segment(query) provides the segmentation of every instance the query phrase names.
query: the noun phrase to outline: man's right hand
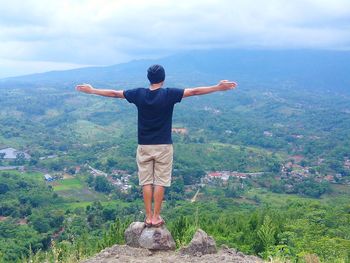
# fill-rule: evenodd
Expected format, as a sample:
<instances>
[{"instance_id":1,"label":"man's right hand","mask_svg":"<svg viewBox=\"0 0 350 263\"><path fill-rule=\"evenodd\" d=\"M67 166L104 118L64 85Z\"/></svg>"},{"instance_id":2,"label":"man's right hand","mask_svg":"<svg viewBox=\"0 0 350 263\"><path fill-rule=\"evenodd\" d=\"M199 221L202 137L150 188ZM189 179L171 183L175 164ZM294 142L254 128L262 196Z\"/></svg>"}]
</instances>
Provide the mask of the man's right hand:
<instances>
[{"instance_id":1,"label":"man's right hand","mask_svg":"<svg viewBox=\"0 0 350 263\"><path fill-rule=\"evenodd\" d=\"M232 81L225 80L221 80L217 85L218 89L224 91L224 90L228 90L233 89L237 87L237 83Z\"/></svg>"},{"instance_id":2,"label":"man's right hand","mask_svg":"<svg viewBox=\"0 0 350 263\"><path fill-rule=\"evenodd\" d=\"M76 88L76 90L82 92L86 93L91 94L93 90L93 87L89 84L80 84L82 85L77 85Z\"/></svg>"}]
</instances>

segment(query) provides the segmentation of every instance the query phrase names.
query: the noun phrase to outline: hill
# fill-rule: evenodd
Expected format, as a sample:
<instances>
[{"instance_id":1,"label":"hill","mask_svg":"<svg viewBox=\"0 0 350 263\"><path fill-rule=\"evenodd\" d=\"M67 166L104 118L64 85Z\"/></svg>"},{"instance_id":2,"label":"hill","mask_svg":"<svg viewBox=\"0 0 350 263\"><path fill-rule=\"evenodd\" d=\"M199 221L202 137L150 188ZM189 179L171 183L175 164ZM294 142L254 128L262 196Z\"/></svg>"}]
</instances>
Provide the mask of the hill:
<instances>
[{"instance_id":1,"label":"hill","mask_svg":"<svg viewBox=\"0 0 350 263\"><path fill-rule=\"evenodd\" d=\"M46 73L1 80L0 97L0 145L4 148L9 147L30 155L30 159L21 158L7 159L0 156L1 169L11 166L23 167L24 172L0 172L0 260L18 260L36 253L43 258L47 252L50 257L90 257L102 249L121 242L113 225L121 231L129 220L143 220L142 203L138 186L135 161L136 137L136 109L125 101L88 95L76 92L73 85L82 82L90 82L98 87L129 89L138 86L146 86L145 70L152 63L163 63L167 68L167 85L179 87L210 85L222 78L231 78L239 82L238 90L185 99L177 105L174 114L174 134L175 160L172 186L166 194L164 215L179 247L188 242L187 237L193 226L198 224L216 238L219 245L226 244L246 253L265 257L271 256L302 260L306 254L316 254L324 262L334 262L334 258L348 260L349 246L348 202L350 175L350 98L348 92L348 53L332 51L222 51L184 53L156 60L135 61L115 66ZM53 182L44 182L44 174L52 175Z\"/></svg>"},{"instance_id":2,"label":"hill","mask_svg":"<svg viewBox=\"0 0 350 263\"><path fill-rule=\"evenodd\" d=\"M171 85L179 85L179 79L187 82L183 84L191 85L199 81L211 81L226 78L234 79L243 84L252 83L263 86L273 83L288 82L295 87L317 90L321 89L348 93L350 89L350 78L348 73L350 69L350 51L335 51L287 50L272 51L262 50L214 50L212 51L199 51L185 52L154 60L138 60L106 67L92 67L63 71L57 71L9 78L0 80L0 87L7 87L15 85L28 86L38 86L49 85L70 86L83 82L90 82L97 85L120 84L128 83L138 85L144 82L145 70L150 64L159 63L164 65L167 71L167 82Z\"/></svg>"},{"instance_id":3,"label":"hill","mask_svg":"<svg viewBox=\"0 0 350 263\"><path fill-rule=\"evenodd\" d=\"M238 170L248 172L277 171L281 165L297 158L303 167L324 175L349 174L346 164L348 160L350 114L348 89L349 85L348 64L349 52L330 51L242 51L223 50L184 53L156 60L143 60L107 67L89 68L38 74L0 80L1 124L0 144L26 150L36 158L42 156L59 155L52 160L37 160L37 164L58 170L91 160L95 166L105 169L107 160L119 162L122 169L135 170L133 146L136 142L136 109L125 102L77 93L73 88L76 83L89 82L100 87L129 89L133 87L146 85L145 70L152 63L163 63L167 69L167 85L181 87L213 84L222 78L231 78L239 82L238 90L187 99L177 106L174 116L174 127L187 130L186 134L175 134L174 139L181 152L178 156L179 167L195 169L200 175L206 170ZM196 156L196 152L205 159L207 164L181 156ZM215 149L209 160L205 153L209 148ZM248 163L239 162L249 155ZM105 156L98 155L102 148Z\"/></svg>"}]
</instances>

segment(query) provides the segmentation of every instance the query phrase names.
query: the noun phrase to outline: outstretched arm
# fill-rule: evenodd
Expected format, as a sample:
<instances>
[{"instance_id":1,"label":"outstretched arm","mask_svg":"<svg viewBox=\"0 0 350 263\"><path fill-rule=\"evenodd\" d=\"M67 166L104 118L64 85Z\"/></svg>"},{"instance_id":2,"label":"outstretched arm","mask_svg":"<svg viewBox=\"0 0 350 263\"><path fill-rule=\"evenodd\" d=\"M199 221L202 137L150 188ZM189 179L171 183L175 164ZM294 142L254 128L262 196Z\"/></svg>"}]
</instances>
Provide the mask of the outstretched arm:
<instances>
[{"instance_id":1,"label":"outstretched arm","mask_svg":"<svg viewBox=\"0 0 350 263\"><path fill-rule=\"evenodd\" d=\"M217 85L205 87L190 88L186 88L184 91L184 93L183 98L191 96L200 95L202 95L218 91L222 91L229 90L233 89L237 87L237 83L235 82L230 81L226 80L221 80Z\"/></svg>"},{"instance_id":2,"label":"outstretched arm","mask_svg":"<svg viewBox=\"0 0 350 263\"><path fill-rule=\"evenodd\" d=\"M123 92L123 90L118 90L100 89L96 89L91 86L92 85L87 84L83 84L81 85L77 85L76 88L78 91L90 94L94 94L102 96L119 98L125 99Z\"/></svg>"}]
</instances>

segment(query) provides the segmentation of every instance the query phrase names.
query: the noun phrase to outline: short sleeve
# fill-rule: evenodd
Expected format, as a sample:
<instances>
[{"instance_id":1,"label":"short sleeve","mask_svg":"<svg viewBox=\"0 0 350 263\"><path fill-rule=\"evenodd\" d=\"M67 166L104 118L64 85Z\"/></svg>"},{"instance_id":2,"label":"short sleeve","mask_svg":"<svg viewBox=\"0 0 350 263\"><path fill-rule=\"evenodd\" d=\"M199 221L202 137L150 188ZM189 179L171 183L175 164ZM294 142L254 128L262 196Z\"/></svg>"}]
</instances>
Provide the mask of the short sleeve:
<instances>
[{"instance_id":1,"label":"short sleeve","mask_svg":"<svg viewBox=\"0 0 350 263\"><path fill-rule=\"evenodd\" d=\"M138 91L139 89L137 88L135 89L125 90L124 89L123 94L125 98L129 103L133 103L136 104L137 99L138 95Z\"/></svg>"},{"instance_id":2,"label":"short sleeve","mask_svg":"<svg viewBox=\"0 0 350 263\"><path fill-rule=\"evenodd\" d=\"M173 88L169 88L169 91L168 92L170 101L175 104L176 103L182 102L181 101L183 97L184 91L184 89L174 88Z\"/></svg>"}]
</instances>

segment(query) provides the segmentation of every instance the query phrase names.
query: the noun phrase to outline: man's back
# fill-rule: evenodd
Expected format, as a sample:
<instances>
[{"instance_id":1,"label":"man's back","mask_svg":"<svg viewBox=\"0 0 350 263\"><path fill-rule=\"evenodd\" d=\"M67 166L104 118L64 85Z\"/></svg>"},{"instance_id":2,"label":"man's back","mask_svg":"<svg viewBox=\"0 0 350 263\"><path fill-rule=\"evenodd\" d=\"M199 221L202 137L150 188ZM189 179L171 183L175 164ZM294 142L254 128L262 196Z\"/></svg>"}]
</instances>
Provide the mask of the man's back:
<instances>
[{"instance_id":1,"label":"man's back","mask_svg":"<svg viewBox=\"0 0 350 263\"><path fill-rule=\"evenodd\" d=\"M161 207L164 195L164 187L169 187L171 183L171 178L173 158L173 147L171 137L172 114L175 103L180 102L182 98L232 89L236 87L236 83L225 80L214 86L192 88L190 89L176 89L162 88L165 78L165 73L164 68L160 65L152 65L147 71L147 77L150 82L150 89L141 88L130 90L104 90L94 89L91 85L85 84L77 86L77 90L91 94L126 99L137 106L138 110L138 140L139 144L137 148L136 158L138 168L139 184L142 185L146 216L144 222L146 226L158 227L165 223L160 215ZM152 199L154 199L154 207L152 212Z\"/></svg>"},{"instance_id":2,"label":"man's back","mask_svg":"<svg viewBox=\"0 0 350 263\"><path fill-rule=\"evenodd\" d=\"M124 96L128 102L136 105L138 110L138 144L144 145L163 144L172 144L171 134L172 118L174 104L180 102L184 93L184 89L170 88L159 88L154 90L142 88L135 89L124 91Z\"/></svg>"}]
</instances>

